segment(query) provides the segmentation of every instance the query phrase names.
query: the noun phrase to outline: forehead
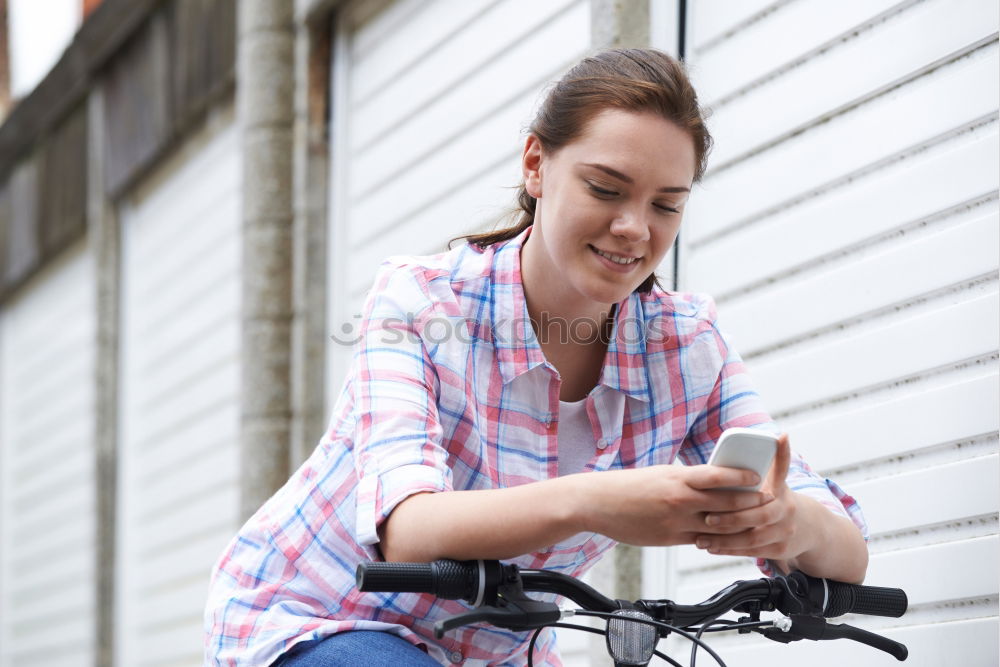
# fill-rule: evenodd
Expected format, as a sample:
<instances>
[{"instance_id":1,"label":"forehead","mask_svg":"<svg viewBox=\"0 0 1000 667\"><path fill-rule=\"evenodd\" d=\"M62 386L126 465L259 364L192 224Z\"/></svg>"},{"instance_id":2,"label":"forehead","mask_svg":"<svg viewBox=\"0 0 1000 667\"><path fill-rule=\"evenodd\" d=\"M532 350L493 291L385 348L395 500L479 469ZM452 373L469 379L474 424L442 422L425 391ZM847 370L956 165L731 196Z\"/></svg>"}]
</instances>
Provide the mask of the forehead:
<instances>
[{"instance_id":1,"label":"forehead","mask_svg":"<svg viewBox=\"0 0 1000 667\"><path fill-rule=\"evenodd\" d=\"M649 178L658 182L657 187L664 185L690 185L695 173L695 153L693 140L689 134L674 123L652 112L635 112L613 109L600 112L587 122L582 133L558 152L568 165L598 162L613 167L639 181Z\"/></svg>"}]
</instances>

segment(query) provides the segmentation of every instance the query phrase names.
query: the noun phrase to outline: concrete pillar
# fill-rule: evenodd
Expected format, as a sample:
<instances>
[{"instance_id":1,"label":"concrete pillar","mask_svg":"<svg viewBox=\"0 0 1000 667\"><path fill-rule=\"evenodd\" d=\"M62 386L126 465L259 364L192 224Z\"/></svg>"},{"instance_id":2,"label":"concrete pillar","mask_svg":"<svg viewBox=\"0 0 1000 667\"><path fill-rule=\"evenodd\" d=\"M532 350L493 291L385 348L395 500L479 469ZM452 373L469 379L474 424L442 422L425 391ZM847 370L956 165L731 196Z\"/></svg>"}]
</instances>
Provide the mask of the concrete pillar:
<instances>
[{"instance_id":1,"label":"concrete pillar","mask_svg":"<svg viewBox=\"0 0 1000 667\"><path fill-rule=\"evenodd\" d=\"M655 0L591 0L591 29L592 47L596 49L626 47L645 47L650 45L650 2Z\"/></svg>"},{"instance_id":2,"label":"concrete pillar","mask_svg":"<svg viewBox=\"0 0 1000 667\"><path fill-rule=\"evenodd\" d=\"M87 205L86 216L88 249L94 260L97 318L95 361L95 401L96 509L95 564L96 605L95 652L97 667L109 667L113 664L115 576L116 511L118 432L118 365L121 246L116 210L105 194L104 117L104 100L101 87L97 85L89 94L87 116Z\"/></svg>"},{"instance_id":3,"label":"concrete pillar","mask_svg":"<svg viewBox=\"0 0 1000 667\"><path fill-rule=\"evenodd\" d=\"M241 131L243 175L242 185L243 223L241 349L241 432L240 517L249 517L288 477L291 401L292 246L293 197L292 176L294 55L293 3L268 0L240 0L238 6L237 71L237 110Z\"/></svg>"}]
</instances>

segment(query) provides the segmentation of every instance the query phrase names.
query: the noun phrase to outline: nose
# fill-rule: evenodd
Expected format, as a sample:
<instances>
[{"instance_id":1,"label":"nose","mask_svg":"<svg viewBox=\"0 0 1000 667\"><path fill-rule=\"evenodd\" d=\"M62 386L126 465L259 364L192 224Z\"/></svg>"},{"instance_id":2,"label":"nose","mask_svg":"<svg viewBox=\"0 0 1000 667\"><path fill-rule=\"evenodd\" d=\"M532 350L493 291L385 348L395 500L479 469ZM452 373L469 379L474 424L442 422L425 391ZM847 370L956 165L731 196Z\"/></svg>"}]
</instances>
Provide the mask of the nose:
<instances>
[{"instance_id":1,"label":"nose","mask_svg":"<svg viewBox=\"0 0 1000 667\"><path fill-rule=\"evenodd\" d=\"M621 211L617 217L611 222L611 232L616 235L626 239L631 242L640 242L648 240L649 236L649 230L647 222L642 214L630 209L626 209Z\"/></svg>"}]
</instances>

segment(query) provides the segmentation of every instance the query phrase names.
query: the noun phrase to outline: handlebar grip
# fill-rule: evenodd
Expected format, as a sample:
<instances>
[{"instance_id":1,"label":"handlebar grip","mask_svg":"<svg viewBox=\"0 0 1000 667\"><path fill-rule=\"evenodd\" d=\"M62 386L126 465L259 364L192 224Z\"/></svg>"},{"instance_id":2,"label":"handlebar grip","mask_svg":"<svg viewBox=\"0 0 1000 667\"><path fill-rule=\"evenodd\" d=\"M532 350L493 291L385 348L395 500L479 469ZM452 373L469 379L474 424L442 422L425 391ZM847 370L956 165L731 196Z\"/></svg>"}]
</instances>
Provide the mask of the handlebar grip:
<instances>
[{"instance_id":1,"label":"handlebar grip","mask_svg":"<svg viewBox=\"0 0 1000 667\"><path fill-rule=\"evenodd\" d=\"M478 561L458 561L444 559L426 563L368 562L358 565L356 573L357 586L359 590L373 592L406 592L429 593L445 599L464 599L471 602L477 598L480 577Z\"/></svg>"},{"instance_id":2,"label":"handlebar grip","mask_svg":"<svg viewBox=\"0 0 1000 667\"><path fill-rule=\"evenodd\" d=\"M908 600L905 592L901 589L869 586L850 584L828 580L829 590L829 599L823 614L826 618L834 617L853 612L862 614L892 617L901 617L905 612L908 605Z\"/></svg>"}]
</instances>

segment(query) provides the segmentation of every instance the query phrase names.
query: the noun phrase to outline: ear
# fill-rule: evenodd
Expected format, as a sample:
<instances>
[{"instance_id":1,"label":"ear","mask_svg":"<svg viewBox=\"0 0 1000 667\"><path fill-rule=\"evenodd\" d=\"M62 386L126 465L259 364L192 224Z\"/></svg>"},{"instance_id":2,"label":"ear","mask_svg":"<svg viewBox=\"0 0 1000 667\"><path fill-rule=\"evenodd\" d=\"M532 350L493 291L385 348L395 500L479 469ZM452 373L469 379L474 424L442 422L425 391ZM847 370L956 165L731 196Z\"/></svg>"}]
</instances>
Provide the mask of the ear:
<instances>
[{"instance_id":1,"label":"ear","mask_svg":"<svg viewBox=\"0 0 1000 667\"><path fill-rule=\"evenodd\" d=\"M522 174L526 191L536 199L542 197L542 179L541 170L543 155L541 143L535 135L529 134L526 140L522 156Z\"/></svg>"}]
</instances>

